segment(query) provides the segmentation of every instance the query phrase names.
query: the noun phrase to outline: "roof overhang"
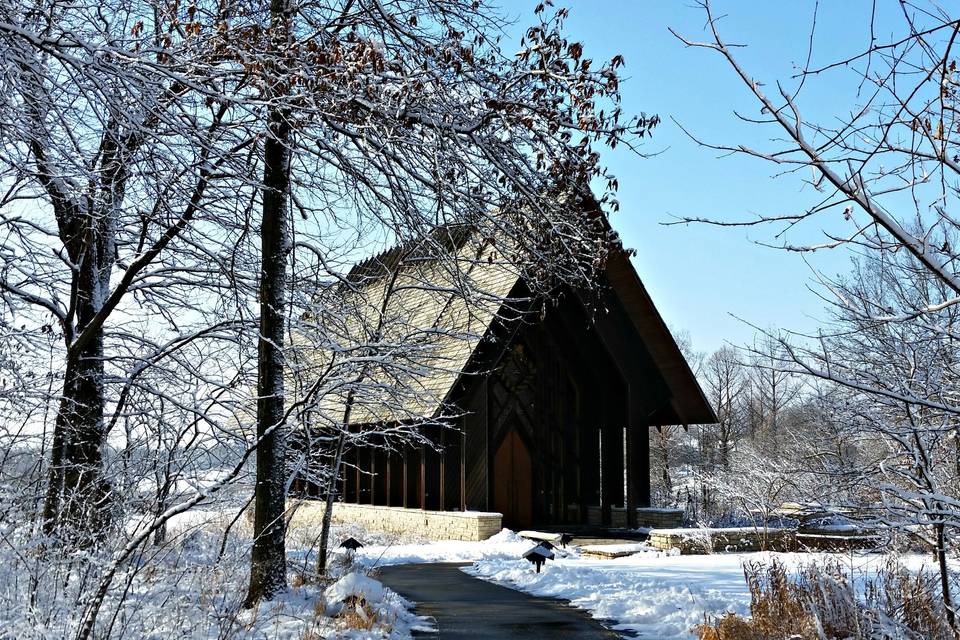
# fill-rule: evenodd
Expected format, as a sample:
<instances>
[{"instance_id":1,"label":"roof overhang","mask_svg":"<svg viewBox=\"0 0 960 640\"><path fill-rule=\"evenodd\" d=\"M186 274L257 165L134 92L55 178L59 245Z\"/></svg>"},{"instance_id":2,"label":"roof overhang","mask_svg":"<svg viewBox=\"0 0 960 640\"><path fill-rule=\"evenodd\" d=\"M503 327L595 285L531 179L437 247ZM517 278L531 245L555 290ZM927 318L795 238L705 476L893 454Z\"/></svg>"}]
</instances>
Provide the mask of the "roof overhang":
<instances>
[{"instance_id":1,"label":"roof overhang","mask_svg":"<svg viewBox=\"0 0 960 640\"><path fill-rule=\"evenodd\" d=\"M671 395L669 407L662 408L652 415L649 424L653 426L675 424L687 425L717 423L717 417L701 388L687 361L657 309L631 262L627 251L617 248L610 253L606 271L607 280L621 303L653 360Z\"/></svg>"}]
</instances>

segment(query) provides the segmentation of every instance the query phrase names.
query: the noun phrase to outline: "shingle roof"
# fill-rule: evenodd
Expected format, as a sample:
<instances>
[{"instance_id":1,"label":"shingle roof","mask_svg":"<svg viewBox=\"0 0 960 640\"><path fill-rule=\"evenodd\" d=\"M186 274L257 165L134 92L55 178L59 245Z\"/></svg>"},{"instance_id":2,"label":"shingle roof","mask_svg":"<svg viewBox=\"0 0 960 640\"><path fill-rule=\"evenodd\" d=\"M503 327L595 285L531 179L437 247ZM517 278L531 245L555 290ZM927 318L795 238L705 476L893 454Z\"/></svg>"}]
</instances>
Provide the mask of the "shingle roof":
<instances>
[{"instance_id":1,"label":"shingle roof","mask_svg":"<svg viewBox=\"0 0 960 640\"><path fill-rule=\"evenodd\" d=\"M353 425L434 419L456 385L475 350L505 306L522 301L509 298L519 290L520 272L507 255L509 250L462 226L439 227L425 242L400 245L357 264L340 284L325 289L322 337L326 342L310 356L316 369L324 369L331 363L350 363L323 388L319 407L328 420L342 423L349 388L356 389L349 422ZM714 413L625 252L615 249L607 267L606 279L627 312L639 340L649 352L671 395L670 408L650 417L650 424L688 424L716 422Z\"/></svg>"},{"instance_id":2,"label":"shingle roof","mask_svg":"<svg viewBox=\"0 0 960 640\"><path fill-rule=\"evenodd\" d=\"M352 374L340 375L361 391L356 392L349 423L362 424L434 417L521 276L515 266L503 256L495 243L484 241L480 235L460 226L439 228L428 241L398 246L357 264L341 284L330 289L324 303L323 333L331 340L315 367L322 368L333 359L345 362L353 355ZM322 412L340 421L347 398L346 385L326 389L320 404ZM437 252L446 252L445 260L437 260Z\"/></svg>"}]
</instances>

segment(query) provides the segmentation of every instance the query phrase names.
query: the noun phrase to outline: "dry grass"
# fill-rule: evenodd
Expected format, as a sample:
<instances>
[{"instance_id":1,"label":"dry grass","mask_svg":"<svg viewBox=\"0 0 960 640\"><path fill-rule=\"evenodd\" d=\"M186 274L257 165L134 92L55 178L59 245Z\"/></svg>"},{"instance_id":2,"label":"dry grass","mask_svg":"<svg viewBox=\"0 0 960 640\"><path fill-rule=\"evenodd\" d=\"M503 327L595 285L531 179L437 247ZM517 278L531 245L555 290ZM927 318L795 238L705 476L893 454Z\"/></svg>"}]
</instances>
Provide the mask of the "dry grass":
<instances>
[{"instance_id":1,"label":"dry grass","mask_svg":"<svg viewBox=\"0 0 960 640\"><path fill-rule=\"evenodd\" d=\"M363 630L371 630L378 624L378 613L362 598L352 598L345 601L343 611L339 614L338 618L343 626L348 629Z\"/></svg>"},{"instance_id":2,"label":"dry grass","mask_svg":"<svg viewBox=\"0 0 960 640\"><path fill-rule=\"evenodd\" d=\"M704 623L695 629L700 640L765 640L760 631L753 625L752 621L732 613L728 613L721 617Z\"/></svg>"},{"instance_id":3,"label":"dry grass","mask_svg":"<svg viewBox=\"0 0 960 640\"><path fill-rule=\"evenodd\" d=\"M299 570L293 574L290 580L290 586L295 589L308 585L316 583L317 581L315 576L303 570Z\"/></svg>"},{"instance_id":4,"label":"dry grass","mask_svg":"<svg viewBox=\"0 0 960 640\"><path fill-rule=\"evenodd\" d=\"M921 638L929 640L957 640L957 636L945 621L944 609L936 582L928 573L912 574L892 560L865 582L864 596L859 597L840 561L812 563L793 575L777 560L770 564L748 563L743 567L746 581L751 594L751 617L747 618L730 613L706 621L694 629L700 640L873 640L901 638Z\"/></svg>"},{"instance_id":5,"label":"dry grass","mask_svg":"<svg viewBox=\"0 0 960 640\"><path fill-rule=\"evenodd\" d=\"M960 636L948 626L940 593L938 576L928 572L911 573L890 561L883 571L883 579L875 579L868 582L865 591L865 603L868 610L875 611L883 618L896 621L925 638L954 640Z\"/></svg>"}]
</instances>

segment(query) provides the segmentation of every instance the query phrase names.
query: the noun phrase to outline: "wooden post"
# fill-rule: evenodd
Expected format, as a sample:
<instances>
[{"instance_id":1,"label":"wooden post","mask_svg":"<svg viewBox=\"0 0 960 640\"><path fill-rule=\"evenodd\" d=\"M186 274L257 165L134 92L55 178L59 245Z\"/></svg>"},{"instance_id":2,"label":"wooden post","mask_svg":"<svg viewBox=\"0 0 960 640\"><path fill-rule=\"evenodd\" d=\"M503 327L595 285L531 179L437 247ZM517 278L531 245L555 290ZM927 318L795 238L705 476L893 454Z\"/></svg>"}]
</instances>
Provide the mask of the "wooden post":
<instances>
[{"instance_id":1,"label":"wooden post","mask_svg":"<svg viewBox=\"0 0 960 640\"><path fill-rule=\"evenodd\" d=\"M360 497L363 492L362 488L360 485L360 481L363 477L360 473L360 462L363 458L362 459L361 453L362 449L358 446L355 450L357 454L354 461L353 469L356 474L357 478L357 496L356 503L360 505Z\"/></svg>"},{"instance_id":2,"label":"wooden post","mask_svg":"<svg viewBox=\"0 0 960 640\"><path fill-rule=\"evenodd\" d=\"M375 506L377 497L377 487L378 481L377 468L378 448L374 446L370 447L369 466L370 498L370 504Z\"/></svg>"},{"instance_id":3,"label":"wooden post","mask_svg":"<svg viewBox=\"0 0 960 640\"><path fill-rule=\"evenodd\" d=\"M426 461L427 445L421 445L420 462L420 506L422 510L426 510L427 506L426 501Z\"/></svg>"},{"instance_id":4,"label":"wooden post","mask_svg":"<svg viewBox=\"0 0 960 640\"><path fill-rule=\"evenodd\" d=\"M402 506L405 508L409 508L409 497L408 493L409 471L409 445L405 444L403 446L403 468L402 473L403 477Z\"/></svg>"},{"instance_id":5,"label":"wooden post","mask_svg":"<svg viewBox=\"0 0 960 640\"><path fill-rule=\"evenodd\" d=\"M626 488L625 504L627 509L627 526L633 528L637 526L636 510L637 505L637 497L636 476L643 466L639 464L635 449L635 442L637 438L637 430L645 427L638 427L634 422L635 418L632 406L631 399L634 395L634 390L629 382L625 382L626 397L625 402L626 425L625 434L625 446Z\"/></svg>"},{"instance_id":6,"label":"wooden post","mask_svg":"<svg viewBox=\"0 0 960 640\"><path fill-rule=\"evenodd\" d=\"M446 504L445 498L446 480L446 474L445 465L446 461L445 440L445 435L446 427L440 427L440 450L438 454L439 460L439 509L444 511Z\"/></svg>"},{"instance_id":7,"label":"wooden post","mask_svg":"<svg viewBox=\"0 0 960 640\"><path fill-rule=\"evenodd\" d=\"M395 506L391 504L392 500L392 476L393 458L391 449L387 449L385 453L385 479L384 484L386 504L388 506Z\"/></svg>"}]
</instances>

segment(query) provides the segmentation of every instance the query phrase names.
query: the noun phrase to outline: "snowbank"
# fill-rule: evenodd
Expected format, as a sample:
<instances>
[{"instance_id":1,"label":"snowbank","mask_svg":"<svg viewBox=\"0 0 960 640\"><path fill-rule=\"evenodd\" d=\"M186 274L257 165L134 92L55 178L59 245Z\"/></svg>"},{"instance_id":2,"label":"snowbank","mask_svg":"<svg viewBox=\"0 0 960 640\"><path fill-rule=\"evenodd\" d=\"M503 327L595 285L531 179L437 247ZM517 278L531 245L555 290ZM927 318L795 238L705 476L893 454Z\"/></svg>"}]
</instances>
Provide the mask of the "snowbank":
<instances>
[{"instance_id":1,"label":"snowbank","mask_svg":"<svg viewBox=\"0 0 960 640\"><path fill-rule=\"evenodd\" d=\"M744 561L768 561L775 556L789 567L798 567L822 558L822 554L782 553L743 553L702 556L681 556L663 552L647 552L612 560L588 559L574 555L547 563L538 575L525 560L504 557L483 559L464 570L469 574L536 595L569 600L573 606L587 610L597 619L617 621L611 628L620 631L632 632L644 637L672 640L692 638L691 628L704 621L704 616L732 612L748 615L750 599L742 568ZM884 561L882 556L848 556L853 574L872 572ZM918 556L907 560L907 566L918 568L926 561Z\"/></svg>"},{"instance_id":2,"label":"snowbank","mask_svg":"<svg viewBox=\"0 0 960 640\"><path fill-rule=\"evenodd\" d=\"M371 545L361 548L356 555L357 562L369 567L402 564L417 564L439 562L459 562L468 563L485 559L518 558L535 544L521 537L508 529L503 530L485 541L441 541L424 544L397 544Z\"/></svg>"},{"instance_id":3,"label":"snowbank","mask_svg":"<svg viewBox=\"0 0 960 640\"><path fill-rule=\"evenodd\" d=\"M341 604L350 598L361 598L371 605L379 604L383 600L384 587L379 581L356 572L351 572L342 577L325 590L325 596L329 613L331 608Z\"/></svg>"}]
</instances>

